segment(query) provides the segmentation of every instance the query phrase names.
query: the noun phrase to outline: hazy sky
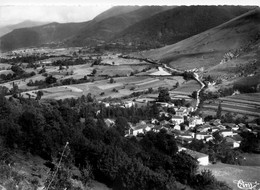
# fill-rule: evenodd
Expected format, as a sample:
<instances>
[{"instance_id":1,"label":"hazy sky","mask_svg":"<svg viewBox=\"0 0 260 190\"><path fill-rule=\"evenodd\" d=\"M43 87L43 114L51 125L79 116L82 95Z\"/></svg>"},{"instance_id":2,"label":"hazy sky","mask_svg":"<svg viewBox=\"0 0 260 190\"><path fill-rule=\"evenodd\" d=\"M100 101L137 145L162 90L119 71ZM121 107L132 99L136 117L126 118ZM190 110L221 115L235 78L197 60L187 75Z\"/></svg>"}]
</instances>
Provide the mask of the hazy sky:
<instances>
[{"instance_id":1,"label":"hazy sky","mask_svg":"<svg viewBox=\"0 0 260 190\"><path fill-rule=\"evenodd\" d=\"M260 0L194 0L139 0L0 0L0 26L3 25L15 24L27 20L50 22L54 21L59 22L80 22L90 20L100 13L116 5L255 5L260 6Z\"/></svg>"}]
</instances>

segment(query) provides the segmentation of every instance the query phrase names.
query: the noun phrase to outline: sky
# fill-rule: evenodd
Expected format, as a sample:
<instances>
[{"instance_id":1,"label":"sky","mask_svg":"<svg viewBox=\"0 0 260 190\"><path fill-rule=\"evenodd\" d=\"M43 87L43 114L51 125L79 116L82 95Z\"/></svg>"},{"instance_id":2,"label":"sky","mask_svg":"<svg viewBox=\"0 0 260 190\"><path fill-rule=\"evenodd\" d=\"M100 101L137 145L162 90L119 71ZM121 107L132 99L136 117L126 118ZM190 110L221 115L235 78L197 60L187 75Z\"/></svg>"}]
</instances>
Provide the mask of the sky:
<instances>
[{"instance_id":1,"label":"sky","mask_svg":"<svg viewBox=\"0 0 260 190\"><path fill-rule=\"evenodd\" d=\"M68 22L81 22L90 20L102 12L114 6L119 5L255 5L260 6L260 0L194 0L140 0L0 0L0 26L7 25L19 23L25 20L39 21L44 22L59 22L63 23Z\"/></svg>"}]
</instances>

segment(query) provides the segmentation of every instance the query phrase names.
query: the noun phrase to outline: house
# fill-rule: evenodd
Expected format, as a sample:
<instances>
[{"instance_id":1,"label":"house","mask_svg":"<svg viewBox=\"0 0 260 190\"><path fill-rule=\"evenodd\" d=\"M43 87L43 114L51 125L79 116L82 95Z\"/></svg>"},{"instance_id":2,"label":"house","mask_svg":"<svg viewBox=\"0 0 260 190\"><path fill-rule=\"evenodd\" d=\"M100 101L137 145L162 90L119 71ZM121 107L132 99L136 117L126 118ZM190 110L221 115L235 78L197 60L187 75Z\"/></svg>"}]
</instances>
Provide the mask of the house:
<instances>
[{"instance_id":1,"label":"house","mask_svg":"<svg viewBox=\"0 0 260 190\"><path fill-rule=\"evenodd\" d=\"M130 129L128 130L128 134L126 135L130 135L137 136L138 134L142 134L146 133L146 132L151 130L153 126L148 124L140 123L136 124L135 126L131 126L130 124Z\"/></svg>"},{"instance_id":2,"label":"house","mask_svg":"<svg viewBox=\"0 0 260 190\"><path fill-rule=\"evenodd\" d=\"M153 118L151 120L152 125L153 124L159 124L159 121L157 119Z\"/></svg>"},{"instance_id":3,"label":"house","mask_svg":"<svg viewBox=\"0 0 260 190\"><path fill-rule=\"evenodd\" d=\"M242 129L246 127L246 124L242 123L239 123L238 126L241 130Z\"/></svg>"},{"instance_id":4,"label":"house","mask_svg":"<svg viewBox=\"0 0 260 190\"><path fill-rule=\"evenodd\" d=\"M204 133L209 132L212 128L212 126L207 124L202 126L201 126L199 130L200 132Z\"/></svg>"},{"instance_id":5,"label":"house","mask_svg":"<svg viewBox=\"0 0 260 190\"><path fill-rule=\"evenodd\" d=\"M227 137L225 138L226 142L226 145L231 147L232 148L238 148L240 145L241 141L234 139L236 138L231 137Z\"/></svg>"},{"instance_id":6,"label":"house","mask_svg":"<svg viewBox=\"0 0 260 190\"><path fill-rule=\"evenodd\" d=\"M190 128L191 127L195 127L196 125L200 125L204 124L204 122L202 118L197 116L193 117L188 118Z\"/></svg>"},{"instance_id":7,"label":"house","mask_svg":"<svg viewBox=\"0 0 260 190\"><path fill-rule=\"evenodd\" d=\"M180 124L179 126L178 124L174 126L174 130L175 129L180 131L181 129Z\"/></svg>"},{"instance_id":8,"label":"house","mask_svg":"<svg viewBox=\"0 0 260 190\"><path fill-rule=\"evenodd\" d=\"M197 132L209 132L207 131L213 127L214 126L209 125L211 124L206 123L203 125L199 126L195 129L197 129Z\"/></svg>"},{"instance_id":9,"label":"house","mask_svg":"<svg viewBox=\"0 0 260 190\"><path fill-rule=\"evenodd\" d=\"M220 136L221 134L223 137L232 136L234 135L233 131L229 130L230 129L226 129L224 130L220 130L219 134L220 132Z\"/></svg>"},{"instance_id":10,"label":"house","mask_svg":"<svg viewBox=\"0 0 260 190\"><path fill-rule=\"evenodd\" d=\"M196 139L199 140L207 140L207 141L211 139L212 137L213 136L205 132L199 132L201 133L197 133L195 136Z\"/></svg>"},{"instance_id":11,"label":"house","mask_svg":"<svg viewBox=\"0 0 260 190\"><path fill-rule=\"evenodd\" d=\"M223 123L223 124L226 128L227 129L233 129L231 128L236 127L236 124L232 123Z\"/></svg>"},{"instance_id":12,"label":"house","mask_svg":"<svg viewBox=\"0 0 260 190\"><path fill-rule=\"evenodd\" d=\"M213 133L220 130L222 129L216 126L215 126L211 128L211 132Z\"/></svg>"},{"instance_id":13,"label":"house","mask_svg":"<svg viewBox=\"0 0 260 190\"><path fill-rule=\"evenodd\" d=\"M174 104L173 103L161 102L156 102L156 105L167 108L174 107Z\"/></svg>"},{"instance_id":14,"label":"house","mask_svg":"<svg viewBox=\"0 0 260 190\"><path fill-rule=\"evenodd\" d=\"M171 118L171 122L175 124L176 126L176 124L179 125L179 124L184 122L184 120L183 116L176 116L178 115L174 116Z\"/></svg>"},{"instance_id":15,"label":"house","mask_svg":"<svg viewBox=\"0 0 260 190\"><path fill-rule=\"evenodd\" d=\"M188 132L184 132L183 134L183 132L177 136L184 138L189 138L193 139L194 138L192 134Z\"/></svg>"},{"instance_id":16,"label":"house","mask_svg":"<svg viewBox=\"0 0 260 190\"><path fill-rule=\"evenodd\" d=\"M194 138L188 137L190 138L179 136L177 137L176 138L176 142L182 144L187 143L191 143L193 139Z\"/></svg>"},{"instance_id":17,"label":"house","mask_svg":"<svg viewBox=\"0 0 260 190\"><path fill-rule=\"evenodd\" d=\"M102 103L105 107L109 107L110 105L110 103L106 102L102 102Z\"/></svg>"},{"instance_id":18,"label":"house","mask_svg":"<svg viewBox=\"0 0 260 190\"><path fill-rule=\"evenodd\" d=\"M178 151L179 152L184 151L184 152L192 157L198 161L199 165L205 166L209 164L209 156L206 154L202 153L192 150L182 147L180 147Z\"/></svg>"},{"instance_id":19,"label":"house","mask_svg":"<svg viewBox=\"0 0 260 190\"><path fill-rule=\"evenodd\" d=\"M160 125L155 125L152 129L153 132L159 132L162 128L162 126Z\"/></svg>"},{"instance_id":20,"label":"house","mask_svg":"<svg viewBox=\"0 0 260 190\"><path fill-rule=\"evenodd\" d=\"M176 116L181 116L179 117L187 116L188 115L187 108L186 107L182 107L176 110Z\"/></svg>"},{"instance_id":21,"label":"house","mask_svg":"<svg viewBox=\"0 0 260 190\"><path fill-rule=\"evenodd\" d=\"M214 119L216 120L211 120L210 123L212 125L217 126L221 124L221 120L219 119Z\"/></svg>"},{"instance_id":22,"label":"house","mask_svg":"<svg viewBox=\"0 0 260 190\"><path fill-rule=\"evenodd\" d=\"M131 101L125 101L124 104L125 109L126 108L130 108L134 106L135 104L135 102Z\"/></svg>"}]
</instances>

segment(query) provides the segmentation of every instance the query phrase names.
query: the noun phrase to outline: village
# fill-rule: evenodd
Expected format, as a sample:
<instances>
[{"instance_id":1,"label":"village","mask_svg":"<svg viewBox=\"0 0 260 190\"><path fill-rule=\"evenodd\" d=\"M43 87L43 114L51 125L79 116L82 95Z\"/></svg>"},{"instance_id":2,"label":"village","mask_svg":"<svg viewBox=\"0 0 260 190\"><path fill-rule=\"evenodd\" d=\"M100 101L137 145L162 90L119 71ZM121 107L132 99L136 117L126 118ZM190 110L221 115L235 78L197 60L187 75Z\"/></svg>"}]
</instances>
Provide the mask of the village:
<instances>
[{"instance_id":1,"label":"village","mask_svg":"<svg viewBox=\"0 0 260 190\"><path fill-rule=\"evenodd\" d=\"M243 138L240 135L241 132L248 132L252 133L256 135L259 131L259 126L255 123L246 123L248 124L241 123L237 124L233 123L222 123L220 119L213 119L209 121L205 121L201 116L194 115L194 107L176 106L172 103L164 102L158 102L154 99L144 100L146 99L136 99L133 101L125 101L121 103L113 103L101 102L107 107L113 107L118 106L121 108L126 108L146 106L148 105L155 104L158 108L160 110L159 114L160 122L158 119L152 118L149 120L144 121L140 121L135 124L129 122L129 129L125 131L125 137L130 138L134 137L138 140L141 140L144 135L149 132L152 131L156 133L163 131L169 134L174 136L178 145L179 151L184 151L198 161L199 165L206 166L210 164L209 155L186 148L184 146L193 142L193 140L199 140L205 143L210 143L214 144L223 142L225 146L231 149L235 149L240 147L240 144ZM108 127L113 127L115 124L115 120L107 118L105 121ZM217 138L220 137L222 142L217 142L216 138ZM216 134L220 136L216 137ZM215 164L214 160L212 163Z\"/></svg>"}]
</instances>

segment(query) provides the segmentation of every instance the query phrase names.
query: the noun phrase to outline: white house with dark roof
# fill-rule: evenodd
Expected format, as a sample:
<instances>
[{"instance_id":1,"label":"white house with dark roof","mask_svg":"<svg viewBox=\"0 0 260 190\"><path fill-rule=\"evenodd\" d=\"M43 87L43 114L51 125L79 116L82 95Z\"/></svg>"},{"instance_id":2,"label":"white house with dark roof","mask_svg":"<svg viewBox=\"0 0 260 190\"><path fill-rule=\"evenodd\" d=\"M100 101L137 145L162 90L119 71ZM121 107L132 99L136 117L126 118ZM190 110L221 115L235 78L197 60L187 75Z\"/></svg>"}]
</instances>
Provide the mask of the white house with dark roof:
<instances>
[{"instance_id":1,"label":"white house with dark roof","mask_svg":"<svg viewBox=\"0 0 260 190\"><path fill-rule=\"evenodd\" d=\"M126 135L130 135L137 136L139 134L143 134L152 129L153 125L143 123L139 123L134 126L131 126L130 124L130 129L128 130L128 134Z\"/></svg>"},{"instance_id":2,"label":"white house with dark roof","mask_svg":"<svg viewBox=\"0 0 260 190\"><path fill-rule=\"evenodd\" d=\"M179 124L184 122L184 118L182 116L178 116L176 115L172 117L171 120L172 123L179 125Z\"/></svg>"},{"instance_id":3,"label":"white house with dark roof","mask_svg":"<svg viewBox=\"0 0 260 190\"><path fill-rule=\"evenodd\" d=\"M199 132L201 133L196 133L195 138L198 140L203 140L210 141L208 140L212 139L212 135L209 134L205 132Z\"/></svg>"},{"instance_id":4,"label":"white house with dark roof","mask_svg":"<svg viewBox=\"0 0 260 190\"><path fill-rule=\"evenodd\" d=\"M224 137L233 136L234 134L232 130L230 129L231 130L228 129L224 129L226 130L221 130L219 131L220 135L222 135Z\"/></svg>"},{"instance_id":5,"label":"white house with dark roof","mask_svg":"<svg viewBox=\"0 0 260 190\"><path fill-rule=\"evenodd\" d=\"M225 140L226 140L226 144L232 148L236 148L240 147L240 145L241 141L239 141L232 137L226 137Z\"/></svg>"}]
</instances>

